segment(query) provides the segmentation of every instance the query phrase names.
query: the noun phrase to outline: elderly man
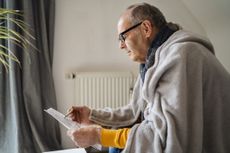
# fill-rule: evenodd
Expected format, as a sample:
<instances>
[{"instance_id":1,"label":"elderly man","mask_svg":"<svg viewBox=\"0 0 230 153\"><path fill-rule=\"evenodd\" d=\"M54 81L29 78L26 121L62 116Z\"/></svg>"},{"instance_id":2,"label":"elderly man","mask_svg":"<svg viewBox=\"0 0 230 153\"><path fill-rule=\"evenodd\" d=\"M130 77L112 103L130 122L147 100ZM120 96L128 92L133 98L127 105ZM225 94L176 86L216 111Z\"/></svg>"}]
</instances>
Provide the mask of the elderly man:
<instances>
[{"instance_id":1,"label":"elderly man","mask_svg":"<svg viewBox=\"0 0 230 153\"><path fill-rule=\"evenodd\" d=\"M106 109L97 110L86 107L73 107L70 111L70 116L73 120L87 125L96 124L102 126L85 126L78 130L70 130L68 134L78 146L87 147L98 143L107 146L122 148L124 153L212 153L225 153L230 151L230 134L227 133L230 128L230 76L220 63L215 56L213 47L209 41L205 38L181 29L178 25L166 22L165 18L161 12L155 7L145 3L131 5L121 16L118 23L119 44L121 49L123 49L133 61L140 63L140 74L134 88L133 97L128 105L114 110ZM104 127L114 127L119 128L116 130L108 129ZM143 120L139 123L136 122L141 115ZM131 128L121 128L131 125Z\"/></svg>"}]
</instances>

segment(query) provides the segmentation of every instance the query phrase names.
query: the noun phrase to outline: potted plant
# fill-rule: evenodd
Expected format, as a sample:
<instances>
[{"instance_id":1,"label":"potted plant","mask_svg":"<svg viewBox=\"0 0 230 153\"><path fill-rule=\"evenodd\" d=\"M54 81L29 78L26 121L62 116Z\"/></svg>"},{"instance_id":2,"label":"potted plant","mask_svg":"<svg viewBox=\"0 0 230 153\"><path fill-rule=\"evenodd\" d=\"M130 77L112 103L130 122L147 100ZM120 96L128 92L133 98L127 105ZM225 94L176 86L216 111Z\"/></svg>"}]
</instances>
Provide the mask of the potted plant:
<instances>
[{"instance_id":1,"label":"potted plant","mask_svg":"<svg viewBox=\"0 0 230 153\"><path fill-rule=\"evenodd\" d=\"M7 71L10 67L9 62L11 60L19 64L20 66L20 62L17 57L10 48L5 45L6 44L5 42L13 43L14 44L24 49L25 49L29 46L32 46L34 49L34 47L30 40L32 40L30 38L34 39L34 37L30 34L28 30L29 26L21 19L19 19L23 17L21 12L19 10L15 10L0 8L0 64L4 65ZM14 29L8 27L9 24L12 24L14 27ZM17 32L20 31L21 31L21 33Z\"/></svg>"}]
</instances>

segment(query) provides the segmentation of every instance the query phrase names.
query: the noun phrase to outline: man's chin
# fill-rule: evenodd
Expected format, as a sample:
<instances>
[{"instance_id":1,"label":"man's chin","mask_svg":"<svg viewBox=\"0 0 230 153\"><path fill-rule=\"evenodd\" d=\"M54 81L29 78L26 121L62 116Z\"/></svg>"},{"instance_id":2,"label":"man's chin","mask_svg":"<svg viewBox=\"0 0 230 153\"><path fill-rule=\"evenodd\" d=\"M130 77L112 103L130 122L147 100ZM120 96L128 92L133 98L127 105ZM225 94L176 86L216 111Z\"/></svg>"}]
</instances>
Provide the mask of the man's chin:
<instances>
[{"instance_id":1,"label":"man's chin","mask_svg":"<svg viewBox=\"0 0 230 153\"><path fill-rule=\"evenodd\" d=\"M134 62L141 63L139 64L144 63L145 63L145 61L141 61L140 59L133 57L130 56L130 59Z\"/></svg>"},{"instance_id":2,"label":"man's chin","mask_svg":"<svg viewBox=\"0 0 230 153\"><path fill-rule=\"evenodd\" d=\"M138 59L132 56L129 56L132 61L137 62L138 62Z\"/></svg>"}]
</instances>

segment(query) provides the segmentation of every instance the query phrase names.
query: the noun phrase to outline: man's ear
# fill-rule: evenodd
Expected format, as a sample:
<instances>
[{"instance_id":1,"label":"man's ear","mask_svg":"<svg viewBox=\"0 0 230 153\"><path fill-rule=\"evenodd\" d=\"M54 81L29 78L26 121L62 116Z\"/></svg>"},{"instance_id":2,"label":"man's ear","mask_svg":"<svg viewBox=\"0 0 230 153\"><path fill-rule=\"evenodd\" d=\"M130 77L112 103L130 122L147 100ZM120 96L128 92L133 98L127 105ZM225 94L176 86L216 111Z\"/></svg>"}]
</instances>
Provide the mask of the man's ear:
<instances>
[{"instance_id":1,"label":"man's ear","mask_svg":"<svg viewBox=\"0 0 230 153\"><path fill-rule=\"evenodd\" d=\"M147 20L144 20L142 24L142 29L147 39L148 38L152 35L153 30L153 26L151 22Z\"/></svg>"}]
</instances>

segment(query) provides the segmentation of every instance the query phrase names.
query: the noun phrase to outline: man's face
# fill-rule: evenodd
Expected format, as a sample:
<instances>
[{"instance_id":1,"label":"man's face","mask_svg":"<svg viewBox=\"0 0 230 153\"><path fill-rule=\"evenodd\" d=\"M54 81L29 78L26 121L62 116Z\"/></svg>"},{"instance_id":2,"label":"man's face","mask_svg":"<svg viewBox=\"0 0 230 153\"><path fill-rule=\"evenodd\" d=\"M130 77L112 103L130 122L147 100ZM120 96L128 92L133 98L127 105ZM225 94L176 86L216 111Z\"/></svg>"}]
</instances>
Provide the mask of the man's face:
<instances>
[{"instance_id":1,"label":"man's face","mask_svg":"<svg viewBox=\"0 0 230 153\"><path fill-rule=\"evenodd\" d=\"M141 63L145 63L147 52L149 46L142 31L142 23L140 24L128 31L124 34L123 35L125 39L124 41L120 40L119 41L119 46L120 48L125 50L129 57L134 61ZM130 28L131 27L136 25L132 25L130 21L129 22L128 17L125 13L120 19L118 23L118 35Z\"/></svg>"}]
</instances>

